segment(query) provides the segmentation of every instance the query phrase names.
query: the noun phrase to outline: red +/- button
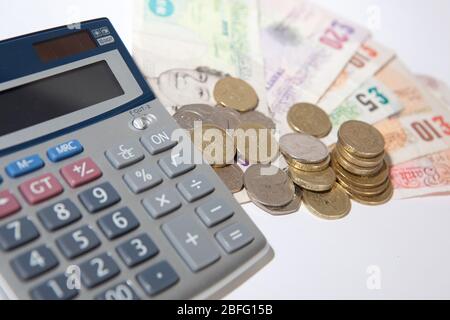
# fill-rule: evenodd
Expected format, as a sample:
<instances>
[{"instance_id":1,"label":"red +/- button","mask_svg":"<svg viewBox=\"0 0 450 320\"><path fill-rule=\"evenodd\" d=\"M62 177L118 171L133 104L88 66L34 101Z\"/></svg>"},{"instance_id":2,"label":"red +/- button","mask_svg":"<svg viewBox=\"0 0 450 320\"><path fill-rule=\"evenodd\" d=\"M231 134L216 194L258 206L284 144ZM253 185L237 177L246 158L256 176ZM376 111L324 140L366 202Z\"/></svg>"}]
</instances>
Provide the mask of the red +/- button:
<instances>
[{"instance_id":1,"label":"red +/- button","mask_svg":"<svg viewBox=\"0 0 450 320\"><path fill-rule=\"evenodd\" d=\"M99 178L102 176L102 172L94 162L89 158L84 158L64 167L60 170L61 174L67 183L73 188L81 186Z\"/></svg>"},{"instance_id":2,"label":"red +/- button","mask_svg":"<svg viewBox=\"0 0 450 320\"><path fill-rule=\"evenodd\" d=\"M19 186L19 190L27 201L31 204L36 204L51 198L63 192L63 188L53 174L46 174L39 177L31 179L23 183Z\"/></svg>"},{"instance_id":3,"label":"red +/- button","mask_svg":"<svg viewBox=\"0 0 450 320\"><path fill-rule=\"evenodd\" d=\"M6 190L1 192L0 193L0 219L4 218L20 210L22 208L21 207L17 200L15 196L10 193L10 192Z\"/></svg>"}]
</instances>

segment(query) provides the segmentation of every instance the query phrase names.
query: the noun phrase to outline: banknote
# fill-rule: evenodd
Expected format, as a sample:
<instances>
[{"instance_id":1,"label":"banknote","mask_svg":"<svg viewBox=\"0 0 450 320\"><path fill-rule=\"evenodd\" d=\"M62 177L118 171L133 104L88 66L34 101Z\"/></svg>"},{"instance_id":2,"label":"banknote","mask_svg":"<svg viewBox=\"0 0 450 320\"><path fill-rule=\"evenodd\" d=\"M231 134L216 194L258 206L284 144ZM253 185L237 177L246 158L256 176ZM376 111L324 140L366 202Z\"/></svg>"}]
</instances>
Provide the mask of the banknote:
<instances>
[{"instance_id":1,"label":"banknote","mask_svg":"<svg viewBox=\"0 0 450 320\"><path fill-rule=\"evenodd\" d=\"M133 55L144 75L163 104L173 113L181 105L196 103L205 103L215 105L213 90L217 81L227 75L238 77L250 83L258 93L259 99L258 110L268 114L264 77L263 60L259 34L258 0L216 0L212 1L198 0L174 0L168 1L146 0L136 0L133 18Z\"/></svg>"},{"instance_id":2,"label":"banknote","mask_svg":"<svg viewBox=\"0 0 450 320\"><path fill-rule=\"evenodd\" d=\"M265 66L267 96L270 110L281 131L288 131L286 124L286 114L289 108L296 102L306 102L317 103L320 98L330 86L360 46L369 36L369 32L364 28L331 13L310 2L302 0L286 0L282 1L260 0L261 37Z\"/></svg>"},{"instance_id":3,"label":"banknote","mask_svg":"<svg viewBox=\"0 0 450 320\"><path fill-rule=\"evenodd\" d=\"M430 76L424 75L416 75L417 80L437 99L450 110L450 88L447 84L442 81Z\"/></svg>"},{"instance_id":4,"label":"banknote","mask_svg":"<svg viewBox=\"0 0 450 320\"><path fill-rule=\"evenodd\" d=\"M443 151L425 156L391 167L390 173L392 182L395 189L394 197L398 199L422 196L438 194L450 194L450 148Z\"/></svg>"},{"instance_id":5,"label":"banknote","mask_svg":"<svg viewBox=\"0 0 450 320\"><path fill-rule=\"evenodd\" d=\"M450 117L448 109L438 100L431 95L418 83L416 79L398 59L394 59L389 65L388 72L380 72L376 77L387 87L396 94L398 98L404 107L401 112L396 115L375 124L385 138L386 146L390 162L393 165L408 161L429 154L444 150L450 148Z\"/></svg>"},{"instance_id":6,"label":"banknote","mask_svg":"<svg viewBox=\"0 0 450 320\"><path fill-rule=\"evenodd\" d=\"M335 109L349 96L356 90L366 81L370 79L374 75L384 66L395 57L394 51L386 47L371 39L370 39L363 44L362 44L355 54L350 60L331 86L321 98L317 104L329 114Z\"/></svg>"},{"instance_id":7,"label":"banknote","mask_svg":"<svg viewBox=\"0 0 450 320\"><path fill-rule=\"evenodd\" d=\"M385 73L392 73L391 69L396 67L390 63L375 76L366 81L330 114L330 118L332 123L332 129L329 135L321 140L327 145L331 145L337 142L337 133L340 125L349 120L358 120L373 124L400 112L404 107L403 102L397 98L396 92L384 84L380 79L383 78Z\"/></svg>"}]
</instances>

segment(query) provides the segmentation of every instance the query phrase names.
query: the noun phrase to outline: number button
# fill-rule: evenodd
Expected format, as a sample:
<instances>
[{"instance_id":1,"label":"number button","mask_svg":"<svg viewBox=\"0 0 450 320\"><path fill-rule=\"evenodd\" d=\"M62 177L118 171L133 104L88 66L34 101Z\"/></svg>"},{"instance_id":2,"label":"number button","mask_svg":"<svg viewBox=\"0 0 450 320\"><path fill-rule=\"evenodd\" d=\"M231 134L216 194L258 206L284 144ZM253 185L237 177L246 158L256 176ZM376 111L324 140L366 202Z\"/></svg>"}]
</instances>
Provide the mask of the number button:
<instances>
[{"instance_id":1,"label":"number button","mask_svg":"<svg viewBox=\"0 0 450 320\"><path fill-rule=\"evenodd\" d=\"M89 212L94 213L109 207L119 202L121 199L117 192L110 183L106 182L83 192L79 196L80 200Z\"/></svg>"},{"instance_id":2,"label":"number button","mask_svg":"<svg viewBox=\"0 0 450 320\"><path fill-rule=\"evenodd\" d=\"M97 300L138 300L140 299L138 295L137 295L131 285L125 282L123 282L109 289L97 296L96 297Z\"/></svg>"},{"instance_id":3,"label":"number button","mask_svg":"<svg viewBox=\"0 0 450 320\"><path fill-rule=\"evenodd\" d=\"M9 251L32 241L39 237L40 235L34 224L27 218L26 217L13 221L1 227L0 228L0 248L5 251Z\"/></svg>"},{"instance_id":4,"label":"number button","mask_svg":"<svg viewBox=\"0 0 450 320\"><path fill-rule=\"evenodd\" d=\"M80 265L81 275L81 279L84 285L88 288L92 288L99 285L104 282L114 277L120 273L120 269L110 255L104 253Z\"/></svg>"},{"instance_id":5,"label":"number button","mask_svg":"<svg viewBox=\"0 0 450 320\"><path fill-rule=\"evenodd\" d=\"M134 238L133 238L117 247L116 251L124 262L128 267L133 267L153 257L158 254L159 250L149 236L145 234L142 234Z\"/></svg>"},{"instance_id":6,"label":"number button","mask_svg":"<svg viewBox=\"0 0 450 320\"><path fill-rule=\"evenodd\" d=\"M38 211L38 216L40 220L46 229L50 231L55 231L71 224L80 219L82 215L80 211L71 200L66 199Z\"/></svg>"},{"instance_id":7,"label":"number button","mask_svg":"<svg viewBox=\"0 0 450 320\"><path fill-rule=\"evenodd\" d=\"M153 296L167 289L177 283L179 279L178 275L168 262L162 261L142 272L137 275L137 279L148 295Z\"/></svg>"},{"instance_id":8,"label":"number button","mask_svg":"<svg viewBox=\"0 0 450 320\"><path fill-rule=\"evenodd\" d=\"M73 259L90 251L98 247L101 243L99 239L94 232L89 226L83 226L81 228L62 236L55 241L57 245L66 258Z\"/></svg>"},{"instance_id":9,"label":"number button","mask_svg":"<svg viewBox=\"0 0 450 320\"><path fill-rule=\"evenodd\" d=\"M32 299L37 300L69 300L75 298L79 293L79 291L65 274L61 274L56 277L49 280L43 283L31 290L31 295Z\"/></svg>"},{"instance_id":10,"label":"number button","mask_svg":"<svg viewBox=\"0 0 450 320\"><path fill-rule=\"evenodd\" d=\"M139 227L140 224L129 208L125 207L105 216L98 221L99 226L107 238L111 240L119 237Z\"/></svg>"},{"instance_id":11,"label":"number button","mask_svg":"<svg viewBox=\"0 0 450 320\"><path fill-rule=\"evenodd\" d=\"M51 250L47 247L43 245L38 247L19 256L11 261L11 265L16 274L23 280L28 280L40 275L54 268L59 264L55 256Z\"/></svg>"}]
</instances>

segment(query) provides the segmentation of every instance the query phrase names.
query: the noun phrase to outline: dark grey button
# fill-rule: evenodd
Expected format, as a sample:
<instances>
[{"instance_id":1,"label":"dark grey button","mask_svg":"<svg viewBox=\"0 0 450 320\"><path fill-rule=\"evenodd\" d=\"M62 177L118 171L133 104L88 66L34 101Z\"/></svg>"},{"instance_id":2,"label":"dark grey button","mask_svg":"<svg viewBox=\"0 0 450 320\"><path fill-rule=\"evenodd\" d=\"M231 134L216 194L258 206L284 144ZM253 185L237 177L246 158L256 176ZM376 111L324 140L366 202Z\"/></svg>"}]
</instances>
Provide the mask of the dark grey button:
<instances>
[{"instance_id":1,"label":"dark grey button","mask_svg":"<svg viewBox=\"0 0 450 320\"><path fill-rule=\"evenodd\" d=\"M159 251L154 243L149 236L145 234L142 234L138 236L131 239L117 247L116 251L124 262L128 267L133 267L151 258L156 255Z\"/></svg>"},{"instance_id":2,"label":"dark grey button","mask_svg":"<svg viewBox=\"0 0 450 320\"><path fill-rule=\"evenodd\" d=\"M110 163L117 169L121 169L136 163L144 159L144 154L139 144L134 142L129 142L131 143L121 144L114 148L107 150L105 154Z\"/></svg>"},{"instance_id":3,"label":"dark grey button","mask_svg":"<svg viewBox=\"0 0 450 320\"><path fill-rule=\"evenodd\" d=\"M46 229L50 231L54 231L60 229L73 223L79 220L82 216L80 211L72 201L68 199L66 199L44 208L38 211L37 214L40 220Z\"/></svg>"},{"instance_id":4,"label":"dark grey button","mask_svg":"<svg viewBox=\"0 0 450 320\"><path fill-rule=\"evenodd\" d=\"M232 253L242 248L252 242L254 238L253 236L244 225L237 223L232 225L231 225L220 231L216 234L216 238L221 245L228 253Z\"/></svg>"},{"instance_id":5,"label":"dark grey button","mask_svg":"<svg viewBox=\"0 0 450 320\"><path fill-rule=\"evenodd\" d=\"M173 190L165 189L159 191L154 193L147 197L143 200L143 204L145 208L152 217L156 219L174 211L180 207L181 203Z\"/></svg>"},{"instance_id":6,"label":"dark grey button","mask_svg":"<svg viewBox=\"0 0 450 320\"><path fill-rule=\"evenodd\" d=\"M210 183L207 178L202 175L195 175L177 184L178 189L185 199L189 202L193 202L213 192L214 188Z\"/></svg>"},{"instance_id":7,"label":"dark grey button","mask_svg":"<svg viewBox=\"0 0 450 320\"><path fill-rule=\"evenodd\" d=\"M20 219L12 221L0 227L0 248L5 251L13 250L18 247L26 244L34 240L40 236L39 232L29 218L25 217Z\"/></svg>"},{"instance_id":8,"label":"dark grey button","mask_svg":"<svg viewBox=\"0 0 450 320\"><path fill-rule=\"evenodd\" d=\"M89 189L79 194L79 198L85 207L89 212L94 213L109 207L119 202L121 199L117 192L110 183L106 182L94 187Z\"/></svg>"},{"instance_id":9,"label":"dark grey button","mask_svg":"<svg viewBox=\"0 0 450 320\"><path fill-rule=\"evenodd\" d=\"M194 169L196 165L191 163L186 163L186 161L183 161L183 157L180 153L176 153L163 158L158 161L158 164L169 178L174 178L186 173Z\"/></svg>"},{"instance_id":10,"label":"dark grey button","mask_svg":"<svg viewBox=\"0 0 450 320\"><path fill-rule=\"evenodd\" d=\"M137 279L140 284L149 296L153 296L158 294L174 285L179 281L179 277L175 271L168 262L162 261L140 273L137 275Z\"/></svg>"},{"instance_id":11,"label":"dark grey button","mask_svg":"<svg viewBox=\"0 0 450 320\"><path fill-rule=\"evenodd\" d=\"M111 240L119 237L139 227L139 222L128 207L124 207L113 212L101 218L98 222L100 228L107 238Z\"/></svg>"},{"instance_id":12,"label":"dark grey button","mask_svg":"<svg viewBox=\"0 0 450 320\"><path fill-rule=\"evenodd\" d=\"M64 255L66 257L69 259L73 259L90 251L98 247L101 243L94 231L87 225L80 228L62 236L56 240L56 244Z\"/></svg>"},{"instance_id":13,"label":"dark grey button","mask_svg":"<svg viewBox=\"0 0 450 320\"><path fill-rule=\"evenodd\" d=\"M79 294L79 290L69 281L68 282L68 278L65 274L61 274L39 285L31 290L31 295L32 299L37 300L69 300L75 298Z\"/></svg>"},{"instance_id":14,"label":"dark grey button","mask_svg":"<svg viewBox=\"0 0 450 320\"><path fill-rule=\"evenodd\" d=\"M95 299L100 300L138 300L140 299L133 288L130 284L126 282L122 282L114 286L103 292L95 297Z\"/></svg>"},{"instance_id":15,"label":"dark grey button","mask_svg":"<svg viewBox=\"0 0 450 320\"><path fill-rule=\"evenodd\" d=\"M124 179L129 188L136 194L143 192L161 183L162 179L156 167L142 167L128 173L124 175Z\"/></svg>"},{"instance_id":16,"label":"dark grey button","mask_svg":"<svg viewBox=\"0 0 450 320\"><path fill-rule=\"evenodd\" d=\"M218 249L210 239L205 227L201 225L194 215L184 214L167 223L162 225L162 229L167 237L180 255L194 272L198 271L208 266L218 260L220 257Z\"/></svg>"},{"instance_id":17,"label":"dark grey button","mask_svg":"<svg viewBox=\"0 0 450 320\"><path fill-rule=\"evenodd\" d=\"M95 287L116 276L120 273L120 269L116 263L109 254L105 253L88 260L80 265L81 277L82 282L87 288L91 288Z\"/></svg>"},{"instance_id":18,"label":"dark grey button","mask_svg":"<svg viewBox=\"0 0 450 320\"><path fill-rule=\"evenodd\" d=\"M197 208L196 211L199 216L206 226L212 227L230 218L234 213L234 212L229 205L225 203L222 199L217 199L213 198L215 199L211 199L202 205Z\"/></svg>"},{"instance_id":19,"label":"dark grey button","mask_svg":"<svg viewBox=\"0 0 450 320\"><path fill-rule=\"evenodd\" d=\"M52 251L44 245L43 245L28 251L11 261L11 265L16 274L23 280L28 280L38 276L56 267L59 263Z\"/></svg>"},{"instance_id":20,"label":"dark grey button","mask_svg":"<svg viewBox=\"0 0 450 320\"><path fill-rule=\"evenodd\" d=\"M156 130L148 134L141 138L141 142L148 151L153 155L163 152L172 148L177 144L177 141L171 141L171 132L162 128L161 130Z\"/></svg>"}]
</instances>

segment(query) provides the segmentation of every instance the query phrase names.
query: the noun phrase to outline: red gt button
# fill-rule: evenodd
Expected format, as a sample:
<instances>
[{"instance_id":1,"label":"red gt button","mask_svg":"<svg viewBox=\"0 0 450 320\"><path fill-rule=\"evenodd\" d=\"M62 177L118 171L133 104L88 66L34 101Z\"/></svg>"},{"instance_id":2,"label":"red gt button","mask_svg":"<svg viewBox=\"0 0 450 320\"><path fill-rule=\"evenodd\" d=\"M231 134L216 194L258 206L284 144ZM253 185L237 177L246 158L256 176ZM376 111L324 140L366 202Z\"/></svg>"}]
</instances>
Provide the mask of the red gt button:
<instances>
[{"instance_id":1,"label":"red gt button","mask_svg":"<svg viewBox=\"0 0 450 320\"><path fill-rule=\"evenodd\" d=\"M29 204L36 204L42 202L58 195L63 192L63 188L53 174L46 174L39 177L31 179L23 183L19 187L20 191Z\"/></svg>"}]
</instances>

